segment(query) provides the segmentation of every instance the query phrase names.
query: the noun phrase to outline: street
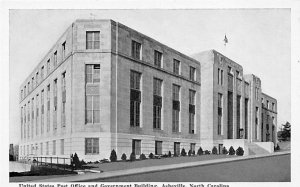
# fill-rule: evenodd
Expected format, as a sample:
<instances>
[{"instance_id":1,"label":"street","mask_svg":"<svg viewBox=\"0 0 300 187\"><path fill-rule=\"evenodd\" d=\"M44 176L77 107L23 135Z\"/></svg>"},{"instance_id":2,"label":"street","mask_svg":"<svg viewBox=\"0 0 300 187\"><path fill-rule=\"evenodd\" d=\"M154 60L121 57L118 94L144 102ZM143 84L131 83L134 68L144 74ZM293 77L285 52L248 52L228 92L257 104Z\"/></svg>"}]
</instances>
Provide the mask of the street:
<instances>
[{"instance_id":1,"label":"street","mask_svg":"<svg viewBox=\"0 0 300 187\"><path fill-rule=\"evenodd\" d=\"M270 157L245 160L233 162L225 163L203 166L192 167L158 172L138 174L126 176L109 178L105 179L99 179L89 180L89 182L94 182L98 181L105 182L171 182L287 182L291 181L291 159L290 154L286 155L282 155Z\"/></svg>"}]
</instances>

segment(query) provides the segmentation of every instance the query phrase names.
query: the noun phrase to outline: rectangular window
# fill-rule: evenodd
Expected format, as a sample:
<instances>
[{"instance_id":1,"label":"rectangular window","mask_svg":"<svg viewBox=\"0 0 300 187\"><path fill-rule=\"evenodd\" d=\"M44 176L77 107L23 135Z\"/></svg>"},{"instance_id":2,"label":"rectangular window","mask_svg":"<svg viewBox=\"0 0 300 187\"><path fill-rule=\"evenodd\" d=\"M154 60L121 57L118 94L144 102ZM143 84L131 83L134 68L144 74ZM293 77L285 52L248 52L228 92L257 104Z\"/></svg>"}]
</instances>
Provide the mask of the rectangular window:
<instances>
[{"instance_id":1,"label":"rectangular window","mask_svg":"<svg viewBox=\"0 0 300 187\"><path fill-rule=\"evenodd\" d=\"M153 128L157 129L161 129L161 117L162 99L161 92L162 80L155 78L153 80Z\"/></svg>"},{"instance_id":2,"label":"rectangular window","mask_svg":"<svg viewBox=\"0 0 300 187\"><path fill-rule=\"evenodd\" d=\"M35 79L36 78L32 77L32 91L35 87Z\"/></svg>"},{"instance_id":3,"label":"rectangular window","mask_svg":"<svg viewBox=\"0 0 300 187\"><path fill-rule=\"evenodd\" d=\"M50 130L50 83L47 87L47 132L51 131Z\"/></svg>"},{"instance_id":4,"label":"rectangular window","mask_svg":"<svg viewBox=\"0 0 300 187\"><path fill-rule=\"evenodd\" d=\"M54 80L53 89L53 102L54 106L53 109L53 129L56 130L57 128L57 79Z\"/></svg>"},{"instance_id":5,"label":"rectangular window","mask_svg":"<svg viewBox=\"0 0 300 187\"><path fill-rule=\"evenodd\" d=\"M193 90L189 90L189 133L194 134L195 132L195 96L196 92Z\"/></svg>"},{"instance_id":6,"label":"rectangular window","mask_svg":"<svg viewBox=\"0 0 300 187\"><path fill-rule=\"evenodd\" d=\"M196 68L195 68L191 66L190 67L190 80L195 81L196 81Z\"/></svg>"},{"instance_id":7,"label":"rectangular window","mask_svg":"<svg viewBox=\"0 0 300 187\"><path fill-rule=\"evenodd\" d=\"M190 149L192 152L192 154L195 150L195 146L196 144L195 143L191 143L190 145Z\"/></svg>"},{"instance_id":8,"label":"rectangular window","mask_svg":"<svg viewBox=\"0 0 300 187\"><path fill-rule=\"evenodd\" d=\"M173 84L173 102L172 119L172 131L175 132L179 132L179 121L180 107L179 94L180 90L180 86Z\"/></svg>"},{"instance_id":9,"label":"rectangular window","mask_svg":"<svg viewBox=\"0 0 300 187\"><path fill-rule=\"evenodd\" d=\"M39 123L39 96L37 93L36 98L36 137L38 135Z\"/></svg>"},{"instance_id":10,"label":"rectangular window","mask_svg":"<svg viewBox=\"0 0 300 187\"><path fill-rule=\"evenodd\" d=\"M223 85L223 70L219 68L218 69L218 83L219 85Z\"/></svg>"},{"instance_id":11,"label":"rectangular window","mask_svg":"<svg viewBox=\"0 0 300 187\"><path fill-rule=\"evenodd\" d=\"M85 101L86 107L85 106L86 111L86 123L100 123L100 89L99 85L100 79L100 67L99 63L94 65L86 65L86 92L86 103Z\"/></svg>"},{"instance_id":12,"label":"rectangular window","mask_svg":"<svg viewBox=\"0 0 300 187\"><path fill-rule=\"evenodd\" d=\"M45 133L44 132L44 90L42 90L41 93L41 134Z\"/></svg>"},{"instance_id":13,"label":"rectangular window","mask_svg":"<svg viewBox=\"0 0 300 187\"><path fill-rule=\"evenodd\" d=\"M54 52L54 57L53 61L54 69L57 65L57 51Z\"/></svg>"},{"instance_id":14,"label":"rectangular window","mask_svg":"<svg viewBox=\"0 0 300 187\"><path fill-rule=\"evenodd\" d=\"M276 104L272 103L272 110L275 111L275 105Z\"/></svg>"},{"instance_id":15,"label":"rectangular window","mask_svg":"<svg viewBox=\"0 0 300 187\"><path fill-rule=\"evenodd\" d=\"M37 87L39 83L39 72L36 72L36 80L35 78L36 82L37 83L35 83Z\"/></svg>"},{"instance_id":16,"label":"rectangular window","mask_svg":"<svg viewBox=\"0 0 300 187\"><path fill-rule=\"evenodd\" d=\"M86 138L85 141L85 154L99 154L99 138Z\"/></svg>"},{"instance_id":17,"label":"rectangular window","mask_svg":"<svg viewBox=\"0 0 300 187\"><path fill-rule=\"evenodd\" d=\"M56 140L53 140L53 146L52 155L56 155Z\"/></svg>"},{"instance_id":18,"label":"rectangular window","mask_svg":"<svg viewBox=\"0 0 300 187\"><path fill-rule=\"evenodd\" d=\"M245 130L244 135L245 133L245 139L248 139L248 100L249 99L245 98L245 111L244 109L245 113Z\"/></svg>"},{"instance_id":19,"label":"rectangular window","mask_svg":"<svg viewBox=\"0 0 300 187\"><path fill-rule=\"evenodd\" d=\"M141 140L132 140L132 152L136 155L140 155L141 153Z\"/></svg>"},{"instance_id":20,"label":"rectangular window","mask_svg":"<svg viewBox=\"0 0 300 187\"><path fill-rule=\"evenodd\" d=\"M174 74L179 75L180 73L180 61L176 59L173 59L173 72Z\"/></svg>"},{"instance_id":21,"label":"rectangular window","mask_svg":"<svg viewBox=\"0 0 300 187\"><path fill-rule=\"evenodd\" d=\"M49 155L49 142L46 142L46 155Z\"/></svg>"},{"instance_id":22,"label":"rectangular window","mask_svg":"<svg viewBox=\"0 0 300 187\"><path fill-rule=\"evenodd\" d=\"M51 70L50 59L48 59L47 64L47 76L49 74Z\"/></svg>"},{"instance_id":23,"label":"rectangular window","mask_svg":"<svg viewBox=\"0 0 300 187\"><path fill-rule=\"evenodd\" d=\"M141 78L141 74L135 71L131 71L130 74L130 126L135 126L139 127L140 125L140 109L141 97L140 82Z\"/></svg>"},{"instance_id":24,"label":"rectangular window","mask_svg":"<svg viewBox=\"0 0 300 187\"><path fill-rule=\"evenodd\" d=\"M259 108L258 107L254 107L256 108L255 121L255 139L258 139L258 124L259 112Z\"/></svg>"},{"instance_id":25,"label":"rectangular window","mask_svg":"<svg viewBox=\"0 0 300 187\"><path fill-rule=\"evenodd\" d=\"M44 66L42 66L41 69L41 76L40 74L41 78L41 82L44 78Z\"/></svg>"},{"instance_id":26,"label":"rectangular window","mask_svg":"<svg viewBox=\"0 0 300 187\"><path fill-rule=\"evenodd\" d=\"M66 108L66 79L65 81L66 76L66 72L65 72L63 73L62 74L62 106L61 117L61 121L62 127L65 127L66 120L66 116L65 112Z\"/></svg>"},{"instance_id":27,"label":"rectangular window","mask_svg":"<svg viewBox=\"0 0 300 187\"><path fill-rule=\"evenodd\" d=\"M223 95L220 93L218 93L218 135L221 135L222 134L222 130L223 116Z\"/></svg>"},{"instance_id":28,"label":"rectangular window","mask_svg":"<svg viewBox=\"0 0 300 187\"><path fill-rule=\"evenodd\" d=\"M174 88L172 90L174 91L172 92L173 94L172 93L173 100L178 101L179 101L179 99L180 95L179 97L180 91L180 86L179 86L175 84L174 83L172 88Z\"/></svg>"},{"instance_id":29,"label":"rectangular window","mask_svg":"<svg viewBox=\"0 0 300 187\"><path fill-rule=\"evenodd\" d=\"M180 142L174 142L174 155L175 155L179 156L180 154Z\"/></svg>"},{"instance_id":30,"label":"rectangular window","mask_svg":"<svg viewBox=\"0 0 300 187\"><path fill-rule=\"evenodd\" d=\"M87 31L86 34L86 49L100 49L100 31Z\"/></svg>"},{"instance_id":31,"label":"rectangular window","mask_svg":"<svg viewBox=\"0 0 300 187\"><path fill-rule=\"evenodd\" d=\"M43 143L40 143L40 154L43 155Z\"/></svg>"},{"instance_id":32,"label":"rectangular window","mask_svg":"<svg viewBox=\"0 0 300 187\"><path fill-rule=\"evenodd\" d=\"M270 109L269 101L267 99L267 109Z\"/></svg>"},{"instance_id":33,"label":"rectangular window","mask_svg":"<svg viewBox=\"0 0 300 187\"><path fill-rule=\"evenodd\" d=\"M162 141L155 141L155 155L162 155Z\"/></svg>"},{"instance_id":34,"label":"rectangular window","mask_svg":"<svg viewBox=\"0 0 300 187\"><path fill-rule=\"evenodd\" d=\"M141 43L135 42L137 41L132 40L131 56L136 59L142 60L141 59Z\"/></svg>"},{"instance_id":35,"label":"rectangular window","mask_svg":"<svg viewBox=\"0 0 300 187\"><path fill-rule=\"evenodd\" d=\"M60 154L63 155L64 155L64 139L61 139L60 146Z\"/></svg>"},{"instance_id":36,"label":"rectangular window","mask_svg":"<svg viewBox=\"0 0 300 187\"><path fill-rule=\"evenodd\" d=\"M66 47L66 40L62 45L62 59L64 60L65 59Z\"/></svg>"},{"instance_id":37,"label":"rectangular window","mask_svg":"<svg viewBox=\"0 0 300 187\"><path fill-rule=\"evenodd\" d=\"M241 108L241 96L239 95L237 95L236 108L237 106L236 110L237 114L236 112L236 138L239 139L241 138L240 132L241 122L240 124L241 117L240 110L241 112L240 106Z\"/></svg>"},{"instance_id":38,"label":"rectangular window","mask_svg":"<svg viewBox=\"0 0 300 187\"><path fill-rule=\"evenodd\" d=\"M23 107L21 107L21 116L20 114L21 118L21 141L23 138Z\"/></svg>"},{"instance_id":39,"label":"rectangular window","mask_svg":"<svg viewBox=\"0 0 300 187\"><path fill-rule=\"evenodd\" d=\"M30 85L31 87L30 82L26 83L28 84L28 95L30 93L31 89Z\"/></svg>"},{"instance_id":40,"label":"rectangular window","mask_svg":"<svg viewBox=\"0 0 300 187\"><path fill-rule=\"evenodd\" d=\"M31 111L31 118L32 116L31 125L31 136L33 139L34 132L33 134L34 130L34 98L32 98Z\"/></svg>"},{"instance_id":41,"label":"rectangular window","mask_svg":"<svg viewBox=\"0 0 300 187\"><path fill-rule=\"evenodd\" d=\"M162 53L158 51L155 50L154 53L154 65L157 67L161 68L161 63L162 65L161 61L162 63Z\"/></svg>"}]
</instances>

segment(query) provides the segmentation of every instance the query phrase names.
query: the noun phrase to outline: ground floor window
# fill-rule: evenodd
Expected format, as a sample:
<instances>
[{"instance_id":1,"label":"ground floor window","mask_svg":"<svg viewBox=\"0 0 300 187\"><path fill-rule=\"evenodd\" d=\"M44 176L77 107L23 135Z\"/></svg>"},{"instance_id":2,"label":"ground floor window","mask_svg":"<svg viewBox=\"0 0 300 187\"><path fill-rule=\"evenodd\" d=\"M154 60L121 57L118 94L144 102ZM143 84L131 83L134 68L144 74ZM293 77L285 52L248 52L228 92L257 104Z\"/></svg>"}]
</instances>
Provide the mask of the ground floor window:
<instances>
[{"instance_id":1,"label":"ground floor window","mask_svg":"<svg viewBox=\"0 0 300 187\"><path fill-rule=\"evenodd\" d=\"M161 155L162 153L162 141L155 141L155 155Z\"/></svg>"},{"instance_id":2,"label":"ground floor window","mask_svg":"<svg viewBox=\"0 0 300 187\"><path fill-rule=\"evenodd\" d=\"M136 155L140 155L141 153L141 140L132 140L132 152Z\"/></svg>"},{"instance_id":3,"label":"ground floor window","mask_svg":"<svg viewBox=\"0 0 300 187\"><path fill-rule=\"evenodd\" d=\"M195 146L196 144L195 143L191 143L190 145L190 149L192 152L195 151Z\"/></svg>"},{"instance_id":4,"label":"ground floor window","mask_svg":"<svg viewBox=\"0 0 300 187\"><path fill-rule=\"evenodd\" d=\"M56 155L56 140L53 140L53 146L52 155Z\"/></svg>"},{"instance_id":5,"label":"ground floor window","mask_svg":"<svg viewBox=\"0 0 300 187\"><path fill-rule=\"evenodd\" d=\"M180 142L174 142L174 155L180 155Z\"/></svg>"},{"instance_id":6,"label":"ground floor window","mask_svg":"<svg viewBox=\"0 0 300 187\"><path fill-rule=\"evenodd\" d=\"M99 138L86 138L85 141L85 154L99 154Z\"/></svg>"}]
</instances>

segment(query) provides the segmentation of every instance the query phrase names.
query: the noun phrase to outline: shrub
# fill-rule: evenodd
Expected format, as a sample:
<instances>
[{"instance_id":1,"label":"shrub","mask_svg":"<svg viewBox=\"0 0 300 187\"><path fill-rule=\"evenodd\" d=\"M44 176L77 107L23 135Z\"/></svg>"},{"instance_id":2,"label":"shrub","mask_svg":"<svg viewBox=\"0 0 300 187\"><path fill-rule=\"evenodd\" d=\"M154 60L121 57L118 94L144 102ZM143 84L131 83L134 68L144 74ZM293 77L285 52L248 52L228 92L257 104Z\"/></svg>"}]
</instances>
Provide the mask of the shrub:
<instances>
[{"instance_id":1,"label":"shrub","mask_svg":"<svg viewBox=\"0 0 300 187\"><path fill-rule=\"evenodd\" d=\"M102 163L109 163L109 160L105 158L104 157L103 159L99 161Z\"/></svg>"},{"instance_id":2,"label":"shrub","mask_svg":"<svg viewBox=\"0 0 300 187\"><path fill-rule=\"evenodd\" d=\"M80 163L81 165L82 166L88 164L82 159Z\"/></svg>"},{"instance_id":3,"label":"shrub","mask_svg":"<svg viewBox=\"0 0 300 187\"><path fill-rule=\"evenodd\" d=\"M181 156L186 156L186 152L184 148L182 148L181 152Z\"/></svg>"},{"instance_id":4,"label":"shrub","mask_svg":"<svg viewBox=\"0 0 300 187\"><path fill-rule=\"evenodd\" d=\"M130 156L130 161L135 161L136 160L136 156L134 152L132 152Z\"/></svg>"},{"instance_id":5,"label":"shrub","mask_svg":"<svg viewBox=\"0 0 300 187\"><path fill-rule=\"evenodd\" d=\"M203 155L203 151L201 147L200 146L197 152L197 155Z\"/></svg>"},{"instance_id":6,"label":"shrub","mask_svg":"<svg viewBox=\"0 0 300 187\"><path fill-rule=\"evenodd\" d=\"M154 154L152 152L149 154L149 158L152 159L154 158Z\"/></svg>"},{"instance_id":7,"label":"shrub","mask_svg":"<svg viewBox=\"0 0 300 187\"><path fill-rule=\"evenodd\" d=\"M244 151L242 147L238 147L238 149L236 151L236 155L239 156L243 156L244 155Z\"/></svg>"},{"instance_id":8,"label":"shrub","mask_svg":"<svg viewBox=\"0 0 300 187\"><path fill-rule=\"evenodd\" d=\"M205 155L209 155L210 153L210 151L206 150L205 149L205 153L204 151Z\"/></svg>"},{"instance_id":9,"label":"shrub","mask_svg":"<svg viewBox=\"0 0 300 187\"><path fill-rule=\"evenodd\" d=\"M280 145L279 147L278 143L276 147L274 146L275 147L274 150L276 151L280 150Z\"/></svg>"},{"instance_id":10,"label":"shrub","mask_svg":"<svg viewBox=\"0 0 300 187\"><path fill-rule=\"evenodd\" d=\"M145 160L146 158L146 156L142 153L140 156L140 160Z\"/></svg>"},{"instance_id":11,"label":"shrub","mask_svg":"<svg viewBox=\"0 0 300 187\"><path fill-rule=\"evenodd\" d=\"M170 150L168 153L168 157L171 157L172 155Z\"/></svg>"},{"instance_id":12,"label":"shrub","mask_svg":"<svg viewBox=\"0 0 300 187\"><path fill-rule=\"evenodd\" d=\"M122 160L125 161L126 161L127 157L125 153L123 153L121 157Z\"/></svg>"},{"instance_id":13,"label":"shrub","mask_svg":"<svg viewBox=\"0 0 300 187\"><path fill-rule=\"evenodd\" d=\"M161 157L165 158L170 157L166 154L162 155Z\"/></svg>"},{"instance_id":14,"label":"shrub","mask_svg":"<svg viewBox=\"0 0 300 187\"><path fill-rule=\"evenodd\" d=\"M222 154L223 154L227 155L228 153L228 151L225 146L224 146L222 150Z\"/></svg>"},{"instance_id":15,"label":"shrub","mask_svg":"<svg viewBox=\"0 0 300 187\"><path fill-rule=\"evenodd\" d=\"M110 160L112 162L118 161L117 160L117 155L115 150L114 149L111 151Z\"/></svg>"},{"instance_id":16,"label":"shrub","mask_svg":"<svg viewBox=\"0 0 300 187\"><path fill-rule=\"evenodd\" d=\"M193 150L192 153L193 157L195 154L195 150Z\"/></svg>"},{"instance_id":17,"label":"shrub","mask_svg":"<svg viewBox=\"0 0 300 187\"><path fill-rule=\"evenodd\" d=\"M231 146L229 150L229 155L235 155L235 149Z\"/></svg>"},{"instance_id":18,"label":"shrub","mask_svg":"<svg viewBox=\"0 0 300 187\"><path fill-rule=\"evenodd\" d=\"M218 154L218 150L216 146L214 146L212 150L212 154Z\"/></svg>"},{"instance_id":19,"label":"shrub","mask_svg":"<svg viewBox=\"0 0 300 187\"><path fill-rule=\"evenodd\" d=\"M77 154L76 151L74 155L75 156L71 155L72 160L71 163L74 168L75 166L75 169L81 168L81 164Z\"/></svg>"},{"instance_id":20,"label":"shrub","mask_svg":"<svg viewBox=\"0 0 300 187\"><path fill-rule=\"evenodd\" d=\"M191 156L192 154L192 150L189 150L188 152L188 156Z\"/></svg>"},{"instance_id":21,"label":"shrub","mask_svg":"<svg viewBox=\"0 0 300 187\"><path fill-rule=\"evenodd\" d=\"M94 164L99 164L100 162L99 161L95 161Z\"/></svg>"}]
</instances>

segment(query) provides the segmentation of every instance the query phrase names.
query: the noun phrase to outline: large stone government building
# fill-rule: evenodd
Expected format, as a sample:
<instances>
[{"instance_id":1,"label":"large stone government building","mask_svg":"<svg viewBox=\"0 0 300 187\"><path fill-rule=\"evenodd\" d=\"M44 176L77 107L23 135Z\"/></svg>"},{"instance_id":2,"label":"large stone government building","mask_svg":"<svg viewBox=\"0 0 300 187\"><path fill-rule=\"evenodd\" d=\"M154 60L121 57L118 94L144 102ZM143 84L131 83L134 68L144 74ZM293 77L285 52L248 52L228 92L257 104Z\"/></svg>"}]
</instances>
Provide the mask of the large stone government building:
<instances>
[{"instance_id":1,"label":"large stone government building","mask_svg":"<svg viewBox=\"0 0 300 187\"><path fill-rule=\"evenodd\" d=\"M235 147L242 146L245 150L245 154L253 154L257 151L273 152L273 146L276 142L277 116L277 100L262 92L260 79L254 75L243 75L243 67L214 50L202 52L192 57L187 56L171 48L120 23L110 20L76 20L64 33L27 78L20 87L21 139L19 150L21 159L32 156L55 157L68 157L76 152L81 160L94 161L109 157L111 150L115 149L119 159L124 152L128 156L133 151L136 155L152 153L158 155L170 152L178 154L182 148L196 150L200 147L210 150L215 145L220 151L224 145L228 150L231 145Z\"/></svg>"}]
</instances>

